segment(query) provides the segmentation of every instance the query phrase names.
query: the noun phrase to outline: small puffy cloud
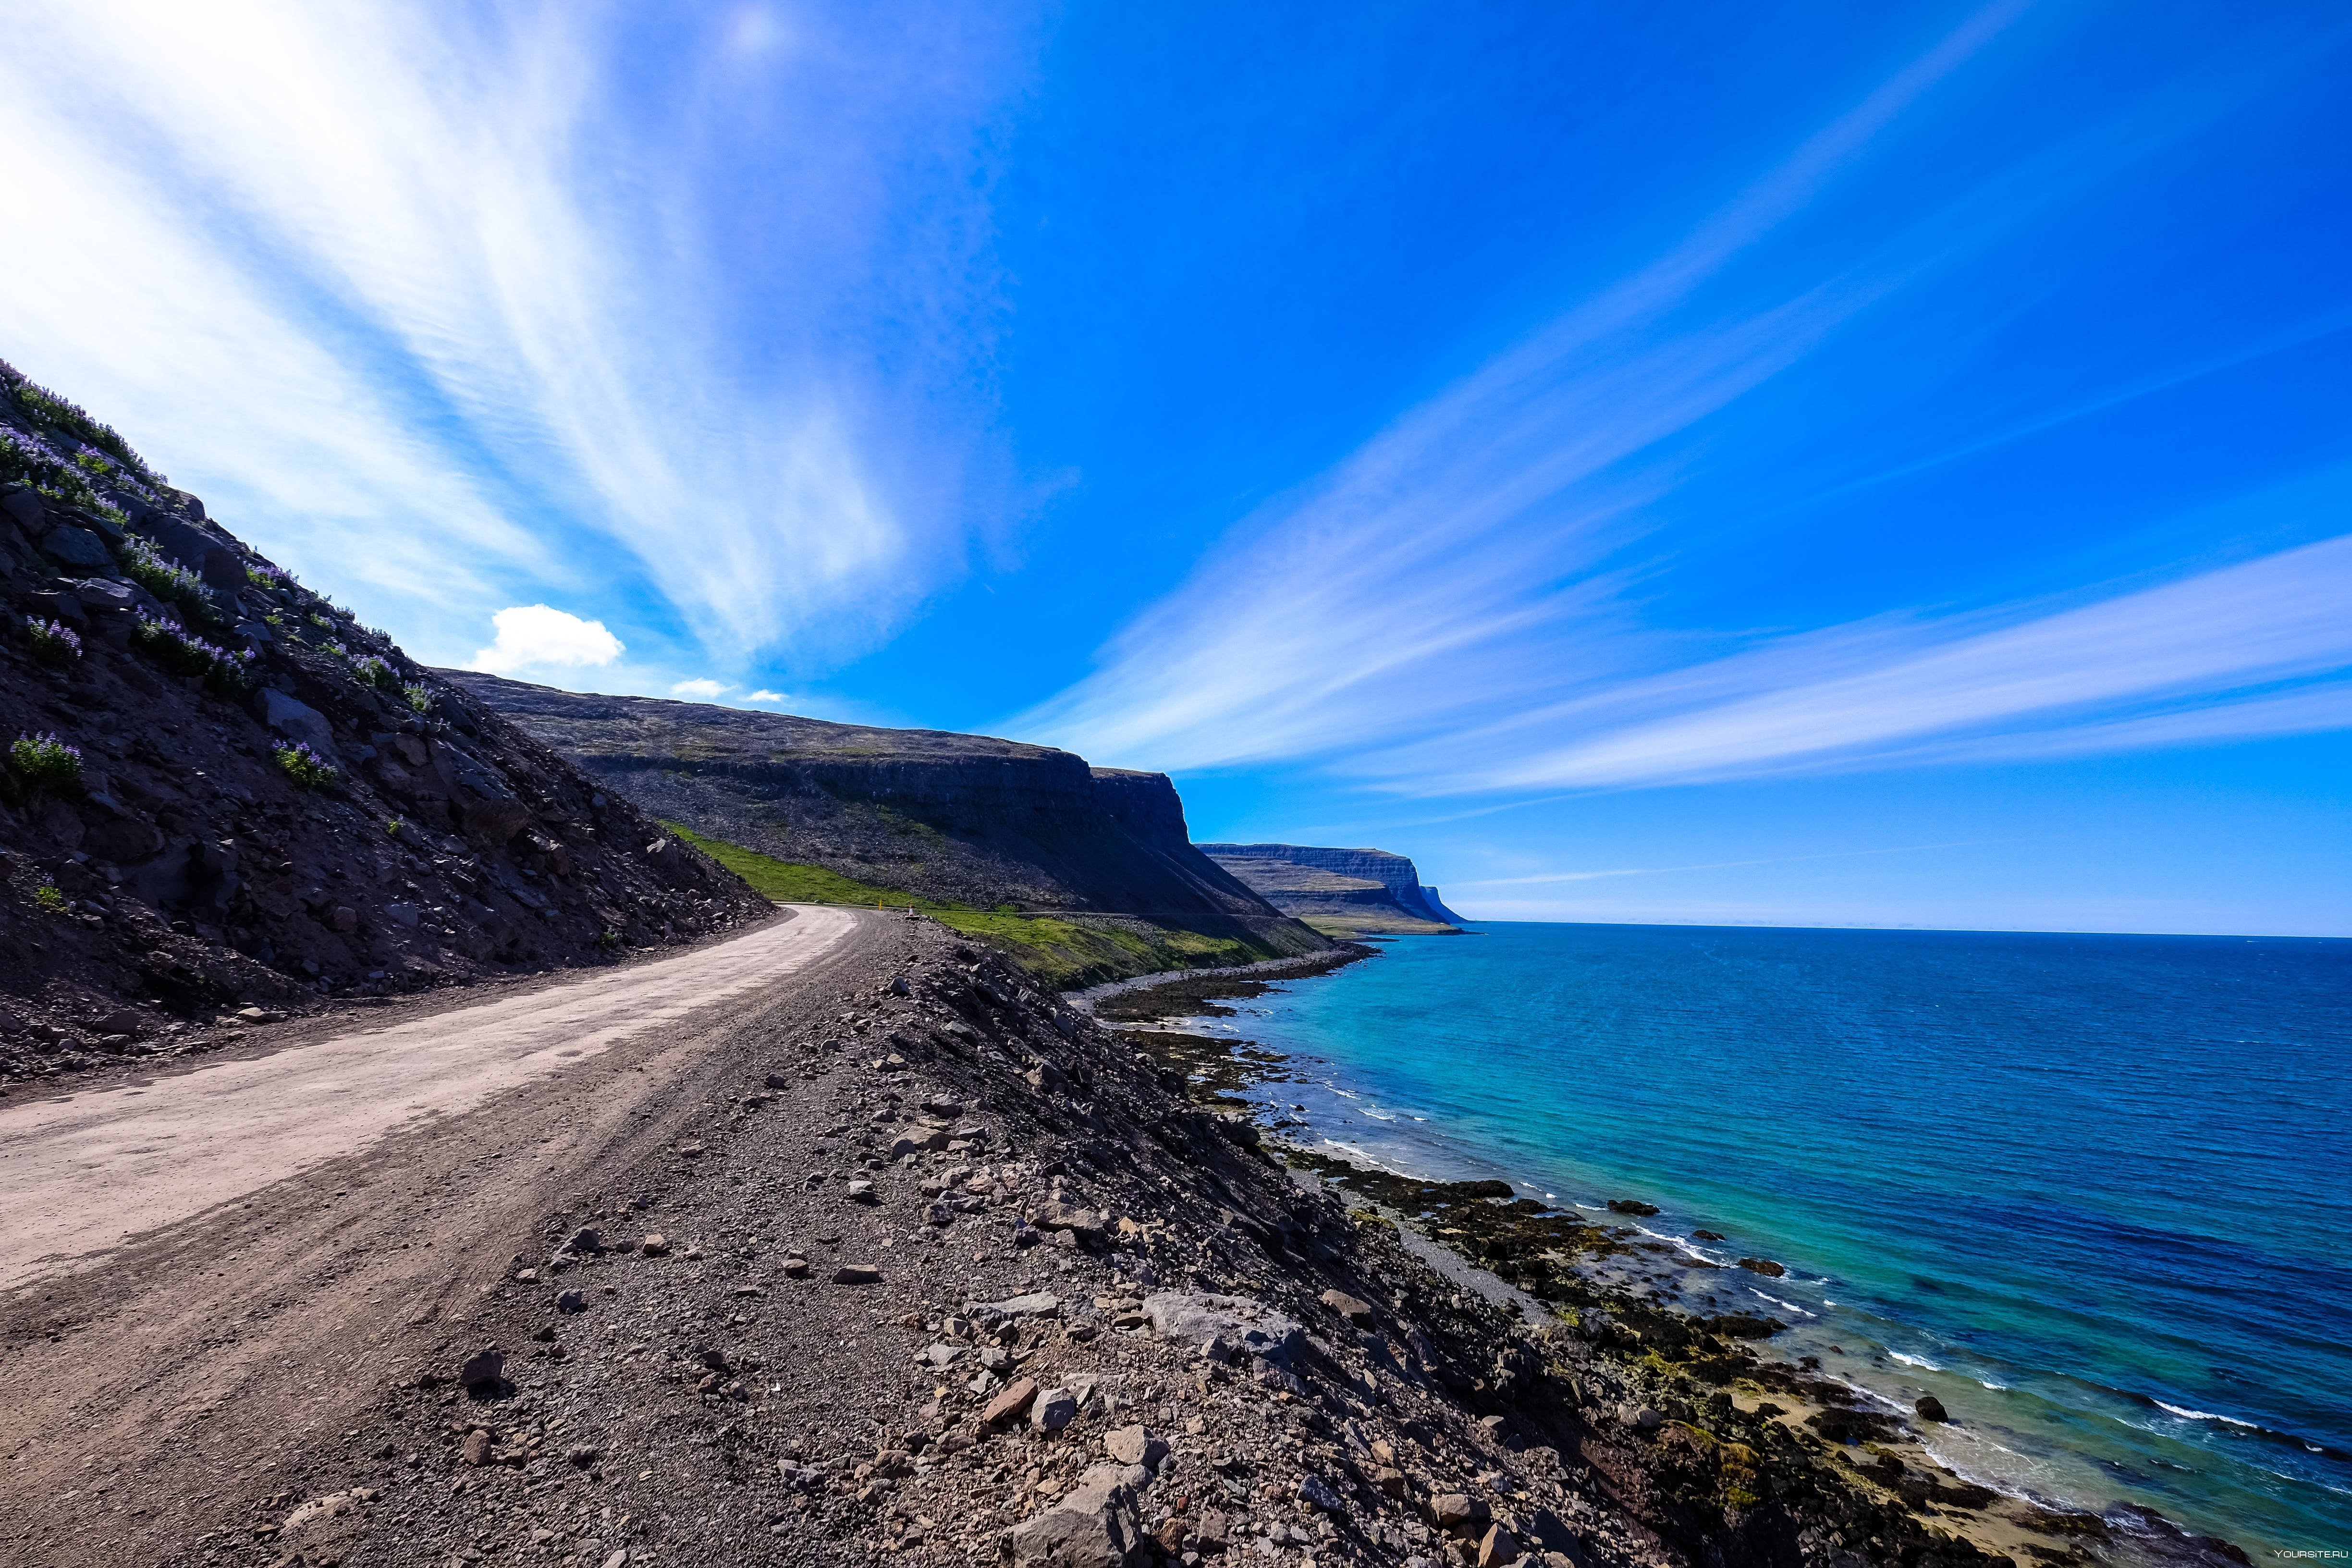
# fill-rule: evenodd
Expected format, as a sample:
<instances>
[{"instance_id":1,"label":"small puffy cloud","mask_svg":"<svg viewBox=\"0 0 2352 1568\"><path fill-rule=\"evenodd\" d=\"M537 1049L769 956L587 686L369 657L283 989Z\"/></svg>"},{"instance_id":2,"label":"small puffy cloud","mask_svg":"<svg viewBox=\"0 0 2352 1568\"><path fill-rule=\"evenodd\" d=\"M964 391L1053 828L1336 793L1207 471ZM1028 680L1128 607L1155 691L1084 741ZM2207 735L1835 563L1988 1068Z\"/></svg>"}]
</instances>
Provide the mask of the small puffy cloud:
<instances>
[{"instance_id":1,"label":"small puffy cloud","mask_svg":"<svg viewBox=\"0 0 2352 1568\"><path fill-rule=\"evenodd\" d=\"M585 620L542 604L502 609L491 616L496 637L492 646L478 650L468 668L493 673L511 673L529 668L596 667L608 666L625 651L625 645L600 621Z\"/></svg>"},{"instance_id":2,"label":"small puffy cloud","mask_svg":"<svg viewBox=\"0 0 2352 1568\"><path fill-rule=\"evenodd\" d=\"M777 691L762 689L749 693L746 701L780 702L785 700L784 695Z\"/></svg>"},{"instance_id":3,"label":"small puffy cloud","mask_svg":"<svg viewBox=\"0 0 2352 1568\"><path fill-rule=\"evenodd\" d=\"M697 678L675 682L670 689L674 695L715 699L730 688L727 685L708 678Z\"/></svg>"}]
</instances>

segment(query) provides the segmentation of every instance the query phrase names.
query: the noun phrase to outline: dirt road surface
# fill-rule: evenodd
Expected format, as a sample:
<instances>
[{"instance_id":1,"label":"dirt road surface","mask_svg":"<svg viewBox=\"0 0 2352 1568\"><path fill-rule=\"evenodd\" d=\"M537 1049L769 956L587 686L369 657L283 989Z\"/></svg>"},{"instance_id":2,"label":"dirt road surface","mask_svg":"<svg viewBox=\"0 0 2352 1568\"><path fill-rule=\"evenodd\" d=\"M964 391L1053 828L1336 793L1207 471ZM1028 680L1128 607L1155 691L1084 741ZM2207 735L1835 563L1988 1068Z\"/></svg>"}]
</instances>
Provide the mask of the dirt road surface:
<instances>
[{"instance_id":1,"label":"dirt road surface","mask_svg":"<svg viewBox=\"0 0 2352 1568\"><path fill-rule=\"evenodd\" d=\"M787 920L685 954L452 1008L445 998L360 1030L129 1088L0 1110L0 1542L13 1563L127 1564L178 1561L208 1511L269 1486L270 1474L357 1415L419 1345L465 1334L470 1310L501 1285L550 1215L586 1204L627 1205L630 1194L789 1037L808 1032L892 973L901 922L869 911L804 906Z\"/></svg>"},{"instance_id":2,"label":"dirt road surface","mask_svg":"<svg viewBox=\"0 0 2352 1568\"><path fill-rule=\"evenodd\" d=\"M75 1267L134 1236L190 1218L331 1159L373 1146L419 1121L457 1115L535 1079L583 1069L616 1044L675 1026L693 1014L785 981L830 952L856 929L857 914L845 909L811 905L793 919L674 959L593 974L572 984L409 1021L388 1022L270 1056L209 1065L172 1079L0 1109L0 1291Z\"/></svg>"}]
</instances>

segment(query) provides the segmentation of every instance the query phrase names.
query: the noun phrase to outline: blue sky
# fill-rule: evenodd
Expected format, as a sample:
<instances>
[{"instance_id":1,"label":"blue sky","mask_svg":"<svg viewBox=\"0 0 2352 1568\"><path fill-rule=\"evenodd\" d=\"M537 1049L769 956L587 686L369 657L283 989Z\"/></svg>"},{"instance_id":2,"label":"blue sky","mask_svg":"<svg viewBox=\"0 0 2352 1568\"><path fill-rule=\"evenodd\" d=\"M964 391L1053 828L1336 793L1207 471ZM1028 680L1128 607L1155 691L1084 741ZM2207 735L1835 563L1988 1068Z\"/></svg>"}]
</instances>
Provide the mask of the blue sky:
<instances>
[{"instance_id":1,"label":"blue sky","mask_svg":"<svg viewBox=\"0 0 2352 1568\"><path fill-rule=\"evenodd\" d=\"M1374 844L1407 852L1474 917L2352 934L2352 23L2320 5L1364 7L590 6L18 4L0 80L11 189L0 259L0 355L99 410L246 537L425 657L559 684L1022 736L1178 776L1198 836Z\"/></svg>"}]
</instances>

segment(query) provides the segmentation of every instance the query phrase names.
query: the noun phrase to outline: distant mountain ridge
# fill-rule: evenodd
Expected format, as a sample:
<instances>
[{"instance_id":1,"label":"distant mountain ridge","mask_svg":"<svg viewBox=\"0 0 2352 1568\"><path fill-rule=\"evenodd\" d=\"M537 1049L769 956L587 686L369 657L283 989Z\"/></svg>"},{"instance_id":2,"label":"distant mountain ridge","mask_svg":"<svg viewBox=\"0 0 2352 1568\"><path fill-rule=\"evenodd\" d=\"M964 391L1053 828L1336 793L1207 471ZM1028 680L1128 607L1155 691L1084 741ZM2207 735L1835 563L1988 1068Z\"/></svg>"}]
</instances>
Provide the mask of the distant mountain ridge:
<instances>
[{"instance_id":1,"label":"distant mountain ridge","mask_svg":"<svg viewBox=\"0 0 2352 1568\"><path fill-rule=\"evenodd\" d=\"M1191 846L1180 797L1165 774L1093 767L1071 752L986 736L872 727L658 699L574 693L471 671L440 670L438 674L660 818L780 863L775 874L812 867L869 897L907 896L1022 917L995 934L1034 937L1063 952L1014 950L1057 982L1087 983L1165 969L1288 956L1329 945Z\"/></svg>"},{"instance_id":2,"label":"distant mountain ridge","mask_svg":"<svg viewBox=\"0 0 2352 1568\"><path fill-rule=\"evenodd\" d=\"M1411 858L1379 849L1313 847L1275 843L1202 843L1195 847L1276 907L1330 935L1455 931L1462 920L1441 901L1437 889L1423 883Z\"/></svg>"}]
</instances>

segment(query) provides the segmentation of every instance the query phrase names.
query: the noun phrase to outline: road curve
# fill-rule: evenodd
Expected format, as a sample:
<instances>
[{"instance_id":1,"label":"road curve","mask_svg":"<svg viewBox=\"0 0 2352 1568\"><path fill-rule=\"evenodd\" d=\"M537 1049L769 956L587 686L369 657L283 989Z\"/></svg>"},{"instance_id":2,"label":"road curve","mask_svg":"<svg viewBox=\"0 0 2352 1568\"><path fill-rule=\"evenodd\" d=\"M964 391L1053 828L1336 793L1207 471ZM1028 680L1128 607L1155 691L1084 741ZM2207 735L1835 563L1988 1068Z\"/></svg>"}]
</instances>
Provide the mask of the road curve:
<instances>
[{"instance_id":1,"label":"road curve","mask_svg":"<svg viewBox=\"0 0 2352 1568\"><path fill-rule=\"evenodd\" d=\"M379 1025L255 1058L222 1062L147 1084L0 1109L0 1291L80 1266L130 1237L186 1219L383 1138L415 1121L469 1110L501 1091L570 1070L625 1040L786 978L833 950L857 927L856 910L799 905L793 919L667 960L593 973L572 982L401 1023Z\"/></svg>"}]
</instances>

